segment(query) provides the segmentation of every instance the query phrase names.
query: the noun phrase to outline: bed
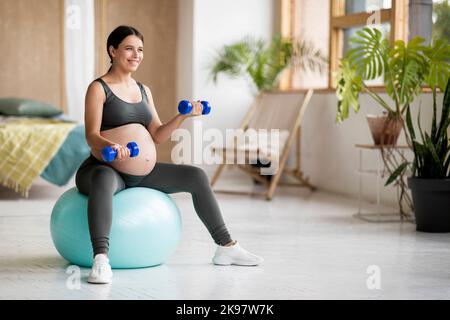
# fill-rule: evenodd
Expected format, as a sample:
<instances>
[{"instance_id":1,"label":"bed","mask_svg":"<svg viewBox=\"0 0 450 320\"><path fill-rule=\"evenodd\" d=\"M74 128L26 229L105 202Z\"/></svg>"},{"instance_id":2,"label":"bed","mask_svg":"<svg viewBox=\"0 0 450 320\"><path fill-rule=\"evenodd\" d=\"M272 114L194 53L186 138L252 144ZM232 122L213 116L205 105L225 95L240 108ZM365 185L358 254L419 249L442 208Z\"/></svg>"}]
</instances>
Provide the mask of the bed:
<instances>
[{"instance_id":1,"label":"bed","mask_svg":"<svg viewBox=\"0 0 450 320\"><path fill-rule=\"evenodd\" d=\"M58 186L63 186L67 184L76 172L81 163L89 156L90 149L86 142L84 126L68 119L61 115L49 118L8 116L0 113L0 183L4 186L22 194L23 197L28 197L28 191L39 174L45 180Z\"/></svg>"},{"instance_id":2,"label":"bed","mask_svg":"<svg viewBox=\"0 0 450 320\"><path fill-rule=\"evenodd\" d=\"M55 155L46 167L40 176L49 182L59 186L63 186L67 184L81 164L90 154L90 149L86 142L85 135L85 129L84 125L76 125L69 133L67 137Z\"/></svg>"}]
</instances>

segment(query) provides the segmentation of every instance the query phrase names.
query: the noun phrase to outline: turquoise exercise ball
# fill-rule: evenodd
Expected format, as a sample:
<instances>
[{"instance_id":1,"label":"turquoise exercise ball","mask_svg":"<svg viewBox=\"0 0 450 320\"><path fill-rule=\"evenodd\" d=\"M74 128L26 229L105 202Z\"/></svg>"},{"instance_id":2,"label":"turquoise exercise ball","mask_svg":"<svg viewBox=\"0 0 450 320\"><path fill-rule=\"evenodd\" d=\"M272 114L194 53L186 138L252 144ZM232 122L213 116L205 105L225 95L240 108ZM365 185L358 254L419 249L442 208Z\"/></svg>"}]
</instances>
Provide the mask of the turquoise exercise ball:
<instances>
[{"instance_id":1,"label":"turquoise exercise ball","mask_svg":"<svg viewBox=\"0 0 450 320\"><path fill-rule=\"evenodd\" d=\"M137 268L154 266L162 263L176 250L181 234L181 215L175 203L167 194L150 188L135 187L122 190L113 196L113 215L111 231L109 239L109 257L112 268ZM54 245L61 256L73 264L86 267L92 267L93 253L89 230L87 209L88 197L82 194L74 187L63 194L57 201L52 211L50 225L51 235Z\"/></svg>"}]
</instances>

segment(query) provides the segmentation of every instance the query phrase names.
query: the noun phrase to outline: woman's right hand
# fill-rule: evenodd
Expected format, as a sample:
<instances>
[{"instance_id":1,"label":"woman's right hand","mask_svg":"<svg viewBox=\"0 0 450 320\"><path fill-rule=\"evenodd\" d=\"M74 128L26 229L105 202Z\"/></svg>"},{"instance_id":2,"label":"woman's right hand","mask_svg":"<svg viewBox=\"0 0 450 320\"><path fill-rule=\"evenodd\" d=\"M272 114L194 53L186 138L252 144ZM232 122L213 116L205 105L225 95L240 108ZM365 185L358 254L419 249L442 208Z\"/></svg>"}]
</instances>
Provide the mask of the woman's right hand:
<instances>
[{"instance_id":1,"label":"woman's right hand","mask_svg":"<svg viewBox=\"0 0 450 320\"><path fill-rule=\"evenodd\" d=\"M130 155L130 150L125 146L123 146L119 144L115 144L111 146L113 149L117 151L117 155L114 161L123 161L129 159Z\"/></svg>"}]
</instances>

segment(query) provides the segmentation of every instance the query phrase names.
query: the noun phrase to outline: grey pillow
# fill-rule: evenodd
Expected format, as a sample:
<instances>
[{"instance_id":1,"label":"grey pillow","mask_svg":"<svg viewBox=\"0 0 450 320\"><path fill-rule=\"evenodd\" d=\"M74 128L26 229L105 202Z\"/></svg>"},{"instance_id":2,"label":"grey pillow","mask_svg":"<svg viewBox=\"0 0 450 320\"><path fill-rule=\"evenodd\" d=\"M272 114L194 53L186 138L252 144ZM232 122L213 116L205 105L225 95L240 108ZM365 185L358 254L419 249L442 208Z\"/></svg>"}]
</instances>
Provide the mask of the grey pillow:
<instances>
[{"instance_id":1,"label":"grey pillow","mask_svg":"<svg viewBox=\"0 0 450 320\"><path fill-rule=\"evenodd\" d=\"M54 106L37 100L21 98L0 98L0 113L3 114L13 116L45 117L51 117L56 116L62 114L62 110L61 110Z\"/></svg>"}]
</instances>

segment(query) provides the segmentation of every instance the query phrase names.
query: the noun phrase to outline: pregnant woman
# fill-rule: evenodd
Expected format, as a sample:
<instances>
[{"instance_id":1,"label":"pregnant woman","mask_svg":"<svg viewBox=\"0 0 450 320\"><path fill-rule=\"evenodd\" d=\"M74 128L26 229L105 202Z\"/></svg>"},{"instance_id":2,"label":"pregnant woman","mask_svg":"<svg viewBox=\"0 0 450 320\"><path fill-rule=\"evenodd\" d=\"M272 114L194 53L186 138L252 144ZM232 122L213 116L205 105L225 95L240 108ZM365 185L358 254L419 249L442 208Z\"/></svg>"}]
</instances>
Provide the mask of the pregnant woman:
<instances>
[{"instance_id":1,"label":"pregnant woman","mask_svg":"<svg viewBox=\"0 0 450 320\"><path fill-rule=\"evenodd\" d=\"M166 124L162 124L157 114L149 88L131 77L132 73L136 71L143 58L143 37L135 28L128 26L118 26L107 38L107 49L112 65L108 72L91 83L87 90L85 104L86 141L91 148L91 156L83 162L76 174L76 185L80 192L88 195L88 215L89 229L94 255L93 265L88 278L89 283L109 283L113 279L108 257L109 245L109 237L112 221L112 199L114 194L126 188L135 187L149 187L166 193L187 192L191 194L196 212L218 246L212 260L216 265L235 265L254 266L260 264L264 259L247 251L231 238L223 220L218 204L210 187L208 178L202 169L194 166L156 162L156 154L155 143L162 143L170 138L171 134L186 118L201 115L202 107L200 102L192 102L193 106L191 113L186 115L178 114ZM115 160L107 163L102 160L101 151L108 145L118 152ZM130 152L126 145L130 141L136 142L139 148L139 156L130 158Z\"/></svg>"}]
</instances>

